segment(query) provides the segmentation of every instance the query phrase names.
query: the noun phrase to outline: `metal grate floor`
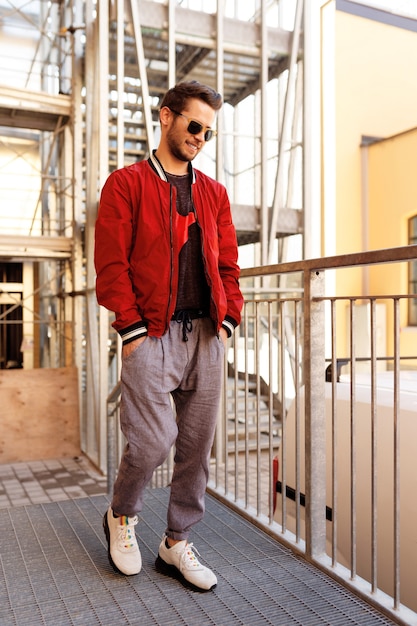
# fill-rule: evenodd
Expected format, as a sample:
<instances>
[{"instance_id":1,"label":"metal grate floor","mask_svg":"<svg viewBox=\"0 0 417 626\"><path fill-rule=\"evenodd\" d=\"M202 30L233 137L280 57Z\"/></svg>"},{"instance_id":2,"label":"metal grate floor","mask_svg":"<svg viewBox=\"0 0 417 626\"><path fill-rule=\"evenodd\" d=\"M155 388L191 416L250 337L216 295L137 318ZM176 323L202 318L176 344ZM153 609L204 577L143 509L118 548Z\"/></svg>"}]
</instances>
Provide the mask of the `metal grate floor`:
<instances>
[{"instance_id":1,"label":"metal grate floor","mask_svg":"<svg viewBox=\"0 0 417 626\"><path fill-rule=\"evenodd\" d=\"M203 561L217 572L219 584L213 592L199 593L185 588L178 581L164 576L156 571L154 564L160 539L165 527L165 516L169 489L154 489L147 492L144 510L137 528L143 560L143 568L139 576L125 577L114 573L107 560L107 549L102 527L102 516L108 505L107 496L97 496L0 510L0 626L91 626L95 625L186 626L258 626L389 625L394 623L354 595L213 498L208 495L205 519L193 531L192 540L201 553Z\"/></svg>"}]
</instances>

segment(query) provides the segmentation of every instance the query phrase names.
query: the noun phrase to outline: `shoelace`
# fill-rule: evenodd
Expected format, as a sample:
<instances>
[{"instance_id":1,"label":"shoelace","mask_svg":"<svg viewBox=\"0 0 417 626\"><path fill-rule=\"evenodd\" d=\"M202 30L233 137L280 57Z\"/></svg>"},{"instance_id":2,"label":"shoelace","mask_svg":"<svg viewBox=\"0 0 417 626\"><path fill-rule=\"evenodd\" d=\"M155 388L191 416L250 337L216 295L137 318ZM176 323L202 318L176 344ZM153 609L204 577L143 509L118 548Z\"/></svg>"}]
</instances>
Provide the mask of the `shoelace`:
<instances>
[{"instance_id":1,"label":"shoelace","mask_svg":"<svg viewBox=\"0 0 417 626\"><path fill-rule=\"evenodd\" d=\"M176 322L182 325L182 338L184 342L188 341L187 333L191 332L193 328L191 319L188 310L179 310L175 318Z\"/></svg>"},{"instance_id":2,"label":"shoelace","mask_svg":"<svg viewBox=\"0 0 417 626\"><path fill-rule=\"evenodd\" d=\"M135 532L134 527L138 520L136 516L132 518L124 517L123 520L123 524L118 524L118 540L122 546L126 549L130 549L136 547L134 539Z\"/></svg>"},{"instance_id":3,"label":"shoelace","mask_svg":"<svg viewBox=\"0 0 417 626\"><path fill-rule=\"evenodd\" d=\"M184 563L184 565L188 565L194 567L201 567L201 565L197 558L195 554L196 552L200 556L198 551L193 545L193 543L190 543L185 546L183 553L182 551L181 559Z\"/></svg>"}]
</instances>

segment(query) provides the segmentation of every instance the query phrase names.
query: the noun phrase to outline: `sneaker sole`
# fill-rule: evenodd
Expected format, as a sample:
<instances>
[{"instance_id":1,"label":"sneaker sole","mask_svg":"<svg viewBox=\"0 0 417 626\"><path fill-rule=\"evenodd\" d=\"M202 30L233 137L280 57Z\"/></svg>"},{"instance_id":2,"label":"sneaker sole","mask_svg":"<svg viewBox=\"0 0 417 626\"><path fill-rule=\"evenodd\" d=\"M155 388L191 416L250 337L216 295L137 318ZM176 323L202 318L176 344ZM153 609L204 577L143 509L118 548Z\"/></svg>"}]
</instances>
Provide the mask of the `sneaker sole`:
<instances>
[{"instance_id":1,"label":"sneaker sole","mask_svg":"<svg viewBox=\"0 0 417 626\"><path fill-rule=\"evenodd\" d=\"M177 580L185 587L194 591L197 591L201 593L204 593L212 591L216 588L216 584L211 587L212 588L206 589L202 588L195 585L186 579L176 566L168 564L158 555L158 556L155 562L155 567L158 572L164 575L168 576Z\"/></svg>"},{"instance_id":2,"label":"sneaker sole","mask_svg":"<svg viewBox=\"0 0 417 626\"><path fill-rule=\"evenodd\" d=\"M111 556L110 549L110 533L107 518L107 511L104 515L103 520L103 528L105 536L107 541L108 549L107 551L109 563L115 572L120 574L124 576L133 576L138 574L126 574L119 569L114 562Z\"/></svg>"}]
</instances>

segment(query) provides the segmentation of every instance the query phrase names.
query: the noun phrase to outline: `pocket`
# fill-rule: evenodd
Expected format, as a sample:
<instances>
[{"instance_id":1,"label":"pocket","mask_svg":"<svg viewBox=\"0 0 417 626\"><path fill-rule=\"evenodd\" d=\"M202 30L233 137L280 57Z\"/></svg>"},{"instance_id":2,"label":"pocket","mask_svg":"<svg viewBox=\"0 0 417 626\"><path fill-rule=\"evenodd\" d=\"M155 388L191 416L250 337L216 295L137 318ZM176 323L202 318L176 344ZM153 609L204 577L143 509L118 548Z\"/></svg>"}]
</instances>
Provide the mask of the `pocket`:
<instances>
[{"instance_id":1,"label":"pocket","mask_svg":"<svg viewBox=\"0 0 417 626\"><path fill-rule=\"evenodd\" d=\"M129 353L125 356L123 354L123 349L122 352L122 361L125 362L129 360L134 358L142 349L148 342L148 336L145 336L145 339L133 347Z\"/></svg>"}]
</instances>

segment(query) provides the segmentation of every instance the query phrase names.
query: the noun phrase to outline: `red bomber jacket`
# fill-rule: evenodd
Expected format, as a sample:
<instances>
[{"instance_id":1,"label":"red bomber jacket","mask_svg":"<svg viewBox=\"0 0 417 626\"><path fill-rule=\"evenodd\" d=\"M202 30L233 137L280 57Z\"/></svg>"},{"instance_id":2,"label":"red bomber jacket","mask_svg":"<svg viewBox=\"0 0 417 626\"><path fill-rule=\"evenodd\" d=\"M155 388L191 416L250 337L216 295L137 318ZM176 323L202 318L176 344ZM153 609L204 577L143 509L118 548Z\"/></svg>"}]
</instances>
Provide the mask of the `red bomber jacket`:
<instances>
[{"instance_id":1,"label":"red bomber jacket","mask_svg":"<svg viewBox=\"0 0 417 626\"><path fill-rule=\"evenodd\" d=\"M181 218L176 210L176 188L168 182L164 170L153 153L149 159L115 171L108 178L102 190L96 226L95 246L96 288L98 303L116 314L113 324L125 344L145 334L161 337L167 330L176 305L180 243L179 223ZM210 314L218 331L222 325L230 335L240 322L243 299L239 286L239 268L237 262L237 244L227 192L224 186L192 167L190 162L189 169L195 215L201 229L203 262L211 294Z\"/></svg>"}]
</instances>

